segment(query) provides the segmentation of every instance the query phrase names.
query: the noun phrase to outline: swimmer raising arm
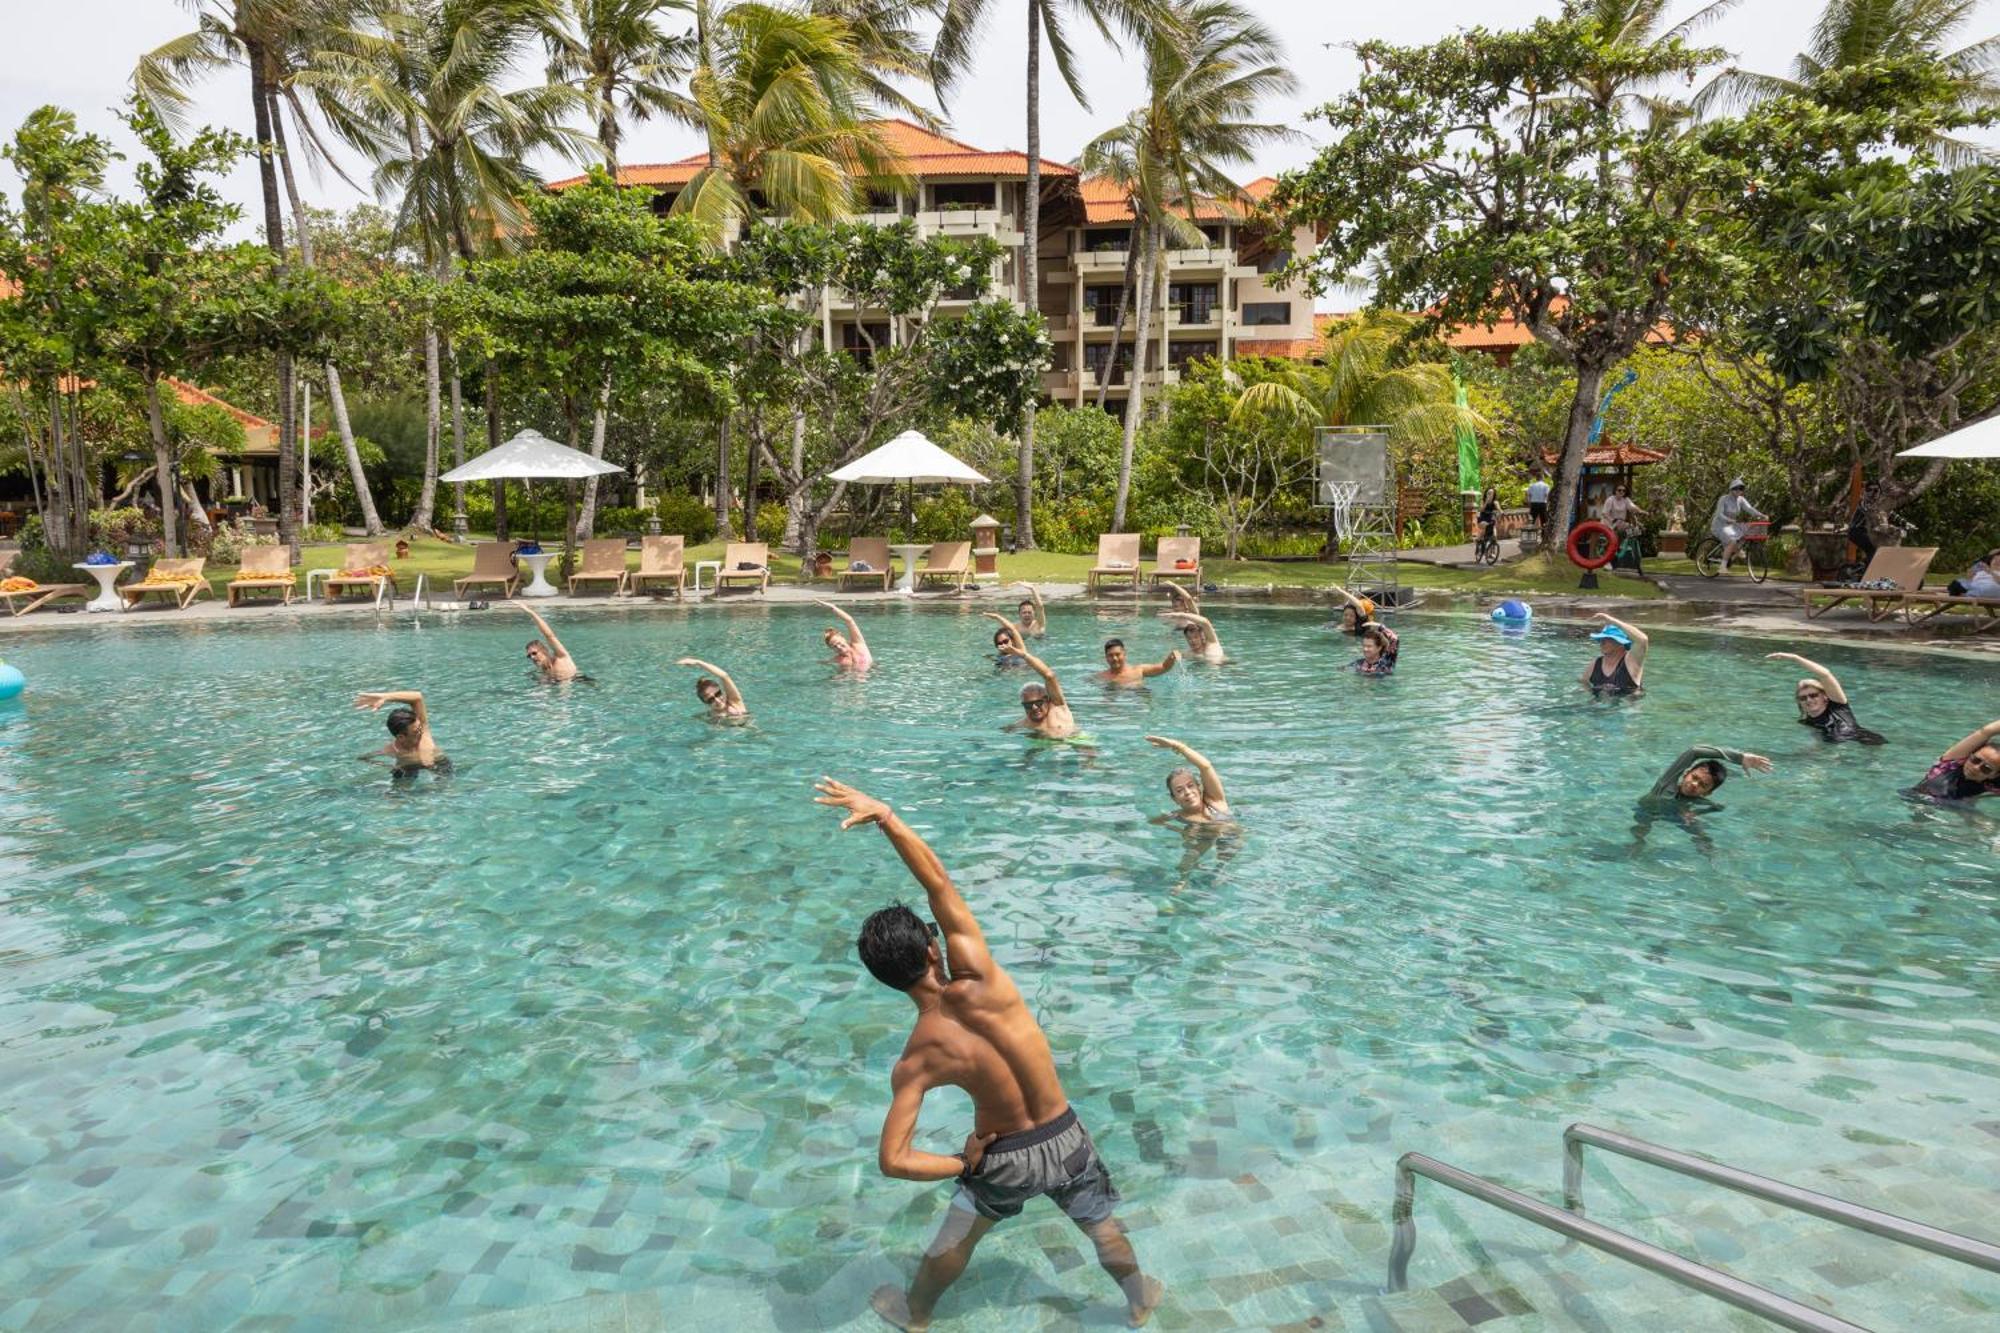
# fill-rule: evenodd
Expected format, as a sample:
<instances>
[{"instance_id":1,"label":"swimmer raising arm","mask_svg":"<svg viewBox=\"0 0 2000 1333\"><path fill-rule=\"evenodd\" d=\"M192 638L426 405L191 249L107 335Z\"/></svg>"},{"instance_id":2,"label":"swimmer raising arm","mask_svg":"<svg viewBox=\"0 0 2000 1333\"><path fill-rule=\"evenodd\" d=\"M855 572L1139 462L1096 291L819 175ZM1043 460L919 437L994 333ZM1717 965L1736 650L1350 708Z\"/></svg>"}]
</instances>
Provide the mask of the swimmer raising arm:
<instances>
[{"instance_id":1,"label":"swimmer raising arm","mask_svg":"<svg viewBox=\"0 0 2000 1333\"><path fill-rule=\"evenodd\" d=\"M544 618L523 601L511 600L506 603L515 606L530 616L545 643L530 642L527 647L527 656L550 682L560 682L575 679L579 673L579 669L570 654L552 631Z\"/></svg>"},{"instance_id":2,"label":"swimmer raising arm","mask_svg":"<svg viewBox=\"0 0 2000 1333\"><path fill-rule=\"evenodd\" d=\"M1168 790L1177 807L1171 817L1192 823L1204 823L1228 818L1231 812L1222 781L1210 761L1185 743L1164 736L1149 735L1144 738L1151 744L1174 751L1194 767L1194 774L1179 768L1168 776Z\"/></svg>"},{"instance_id":3,"label":"swimmer raising arm","mask_svg":"<svg viewBox=\"0 0 2000 1333\"><path fill-rule=\"evenodd\" d=\"M1034 584L1023 581L1012 585L1025 589L1029 596L1020 602L1021 625L1028 633L1037 638L1046 637L1046 614L1044 605L1038 589Z\"/></svg>"},{"instance_id":4,"label":"swimmer raising arm","mask_svg":"<svg viewBox=\"0 0 2000 1333\"><path fill-rule=\"evenodd\" d=\"M1760 755L1709 745L1697 745L1683 752L1667 769L1647 795L1653 798L1705 798L1721 785L1725 775L1724 762L1738 764L1747 772L1771 772L1774 766L1769 759Z\"/></svg>"},{"instance_id":5,"label":"swimmer raising arm","mask_svg":"<svg viewBox=\"0 0 2000 1333\"><path fill-rule=\"evenodd\" d=\"M1113 638L1106 641L1103 650L1108 669L1097 673L1097 678L1107 684L1129 686L1142 684L1145 680L1164 674L1172 669L1179 659L1177 650L1170 650L1158 664L1133 665L1129 663L1125 646L1121 639Z\"/></svg>"},{"instance_id":6,"label":"swimmer raising arm","mask_svg":"<svg viewBox=\"0 0 2000 1333\"><path fill-rule=\"evenodd\" d=\"M1831 671L1797 654L1782 652L1766 654L1766 660L1789 661L1801 667L1817 680L1829 702L1836 704L1845 704L1849 702L1841 686Z\"/></svg>"},{"instance_id":7,"label":"swimmer raising arm","mask_svg":"<svg viewBox=\"0 0 2000 1333\"><path fill-rule=\"evenodd\" d=\"M1160 582L1168 592L1175 609L1192 613L1198 610L1199 603L1192 591L1183 587L1175 580L1168 579Z\"/></svg>"},{"instance_id":8,"label":"swimmer raising arm","mask_svg":"<svg viewBox=\"0 0 2000 1333\"><path fill-rule=\"evenodd\" d=\"M816 600L815 604L826 609L841 620L848 631L844 637L832 629L825 630L823 640L833 652L836 663L859 670L865 670L872 665L872 654L858 625L853 617L835 604L822 600Z\"/></svg>"},{"instance_id":9,"label":"swimmer raising arm","mask_svg":"<svg viewBox=\"0 0 2000 1333\"><path fill-rule=\"evenodd\" d=\"M417 691L362 692L356 699L356 708L378 711L386 704L400 704L385 721L392 739L384 749L373 753L385 754L393 758L398 768L436 768L445 760L429 729L427 710L423 694Z\"/></svg>"},{"instance_id":10,"label":"swimmer raising arm","mask_svg":"<svg viewBox=\"0 0 2000 1333\"><path fill-rule=\"evenodd\" d=\"M984 610L981 615L1000 624L1014 642L1018 651L1025 653L1026 637L1020 625L998 613Z\"/></svg>"},{"instance_id":11,"label":"swimmer raising arm","mask_svg":"<svg viewBox=\"0 0 2000 1333\"><path fill-rule=\"evenodd\" d=\"M713 664L686 656L677 660L676 665L691 667L707 672L713 679L705 677L696 682L696 694L715 717L747 717L747 706L729 674Z\"/></svg>"},{"instance_id":12,"label":"swimmer raising arm","mask_svg":"<svg viewBox=\"0 0 2000 1333\"><path fill-rule=\"evenodd\" d=\"M1205 616L1187 612L1166 612L1160 617L1181 629L1186 638L1190 655L1212 664L1227 661L1226 655L1214 626Z\"/></svg>"},{"instance_id":13,"label":"swimmer raising arm","mask_svg":"<svg viewBox=\"0 0 2000 1333\"><path fill-rule=\"evenodd\" d=\"M1050 739L1068 739L1076 734L1077 728L1056 674L1037 656L1020 647L1026 665L1041 677L1041 683L1025 685L1021 692L1021 704L1025 715L1022 720L1008 725L1005 730L1021 730Z\"/></svg>"}]
</instances>

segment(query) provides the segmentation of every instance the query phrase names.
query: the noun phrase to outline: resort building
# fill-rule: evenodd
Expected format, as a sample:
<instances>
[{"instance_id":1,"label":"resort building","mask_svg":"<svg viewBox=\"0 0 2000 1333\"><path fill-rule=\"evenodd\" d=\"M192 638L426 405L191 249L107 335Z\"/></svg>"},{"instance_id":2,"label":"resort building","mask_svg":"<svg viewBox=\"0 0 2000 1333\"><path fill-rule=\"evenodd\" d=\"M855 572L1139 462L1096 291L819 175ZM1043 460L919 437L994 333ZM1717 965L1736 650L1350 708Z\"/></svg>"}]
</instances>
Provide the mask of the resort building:
<instances>
[{"instance_id":1,"label":"resort building","mask_svg":"<svg viewBox=\"0 0 2000 1333\"><path fill-rule=\"evenodd\" d=\"M939 309L946 316L982 299L1001 298L1038 308L1048 321L1055 348L1043 390L1055 402L1074 405L1095 402L1102 383L1107 406L1122 408L1135 359L1136 293L1121 328L1112 327L1130 256L1132 214L1122 192L1102 181L1082 181L1071 166L1043 160L1040 207L1040 292L1024 290L1027 157L1014 151L987 151L904 120L881 121L885 139L905 160L910 188L875 195L861 220L884 225L912 221L920 234L992 238L1003 251L990 273L952 295ZM1188 360L1245 355L1310 356L1316 333L1310 297L1272 289L1268 281L1299 241L1270 237L1249 219L1247 206L1204 200L1195 213L1204 243L1168 250L1159 267L1142 362L1149 387L1175 382ZM893 345L902 332L886 313L830 302L823 312L825 345L862 351L870 344ZM621 166L619 184L652 191L654 208L663 213L708 161L705 152L668 163ZM1276 183L1269 176L1244 187L1248 200L1263 199ZM582 176L551 183L557 190L582 183Z\"/></svg>"}]
</instances>

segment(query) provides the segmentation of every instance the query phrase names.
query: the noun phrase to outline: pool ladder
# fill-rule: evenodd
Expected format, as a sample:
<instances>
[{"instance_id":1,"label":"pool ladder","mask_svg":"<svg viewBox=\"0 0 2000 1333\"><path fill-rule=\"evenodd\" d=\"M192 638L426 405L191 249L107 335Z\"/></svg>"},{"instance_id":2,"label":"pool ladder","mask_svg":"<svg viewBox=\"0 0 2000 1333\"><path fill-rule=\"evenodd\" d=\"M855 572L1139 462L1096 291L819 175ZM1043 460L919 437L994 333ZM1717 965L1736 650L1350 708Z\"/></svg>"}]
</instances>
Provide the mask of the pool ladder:
<instances>
[{"instance_id":1,"label":"pool ladder","mask_svg":"<svg viewBox=\"0 0 2000 1333\"><path fill-rule=\"evenodd\" d=\"M1592 1125L1576 1123L1564 1130L1564 1203L1561 1209L1420 1153L1407 1153L1398 1160L1387 1290L1399 1293L1407 1288L1407 1269L1418 1239L1414 1219L1416 1178L1420 1176L1787 1328L1812 1333L1868 1333L1861 1326L1585 1218L1582 1197L1584 1148L1594 1147L1993 1272L2000 1272L2000 1246L1806 1189Z\"/></svg>"}]
</instances>

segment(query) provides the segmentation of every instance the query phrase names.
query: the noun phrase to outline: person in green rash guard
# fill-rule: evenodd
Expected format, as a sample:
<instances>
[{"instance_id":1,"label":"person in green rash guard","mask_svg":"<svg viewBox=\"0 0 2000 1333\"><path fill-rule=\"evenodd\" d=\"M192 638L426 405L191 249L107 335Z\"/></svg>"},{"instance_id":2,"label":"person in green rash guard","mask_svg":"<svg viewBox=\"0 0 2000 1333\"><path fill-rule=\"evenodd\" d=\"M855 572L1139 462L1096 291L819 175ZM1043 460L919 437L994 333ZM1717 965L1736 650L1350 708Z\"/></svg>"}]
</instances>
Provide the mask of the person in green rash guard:
<instances>
[{"instance_id":1,"label":"person in green rash guard","mask_svg":"<svg viewBox=\"0 0 2000 1333\"><path fill-rule=\"evenodd\" d=\"M1710 798L1726 779L1728 764L1736 764L1748 772L1770 772L1774 766L1767 757L1711 745L1696 745L1678 756L1638 804L1637 821L1633 829L1635 841L1642 843L1653 821L1670 818L1680 823L1706 849L1709 844L1692 817L1698 813L1723 809Z\"/></svg>"}]
</instances>

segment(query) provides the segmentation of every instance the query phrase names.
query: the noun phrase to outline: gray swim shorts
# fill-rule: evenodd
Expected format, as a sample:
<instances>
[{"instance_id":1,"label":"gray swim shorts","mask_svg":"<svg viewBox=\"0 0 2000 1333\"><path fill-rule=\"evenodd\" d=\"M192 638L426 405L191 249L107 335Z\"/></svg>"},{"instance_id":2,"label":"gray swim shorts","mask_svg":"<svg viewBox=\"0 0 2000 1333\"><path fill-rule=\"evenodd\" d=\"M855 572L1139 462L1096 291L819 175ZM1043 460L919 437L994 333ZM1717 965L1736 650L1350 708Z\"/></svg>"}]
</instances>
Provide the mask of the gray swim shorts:
<instances>
[{"instance_id":1,"label":"gray swim shorts","mask_svg":"<svg viewBox=\"0 0 2000 1333\"><path fill-rule=\"evenodd\" d=\"M1046 1194L1073 1220L1088 1227L1109 1219L1121 1197L1072 1107L1039 1127L997 1138L986 1148L976 1174L961 1181L952 1204L995 1220L1016 1216L1029 1199Z\"/></svg>"}]
</instances>

